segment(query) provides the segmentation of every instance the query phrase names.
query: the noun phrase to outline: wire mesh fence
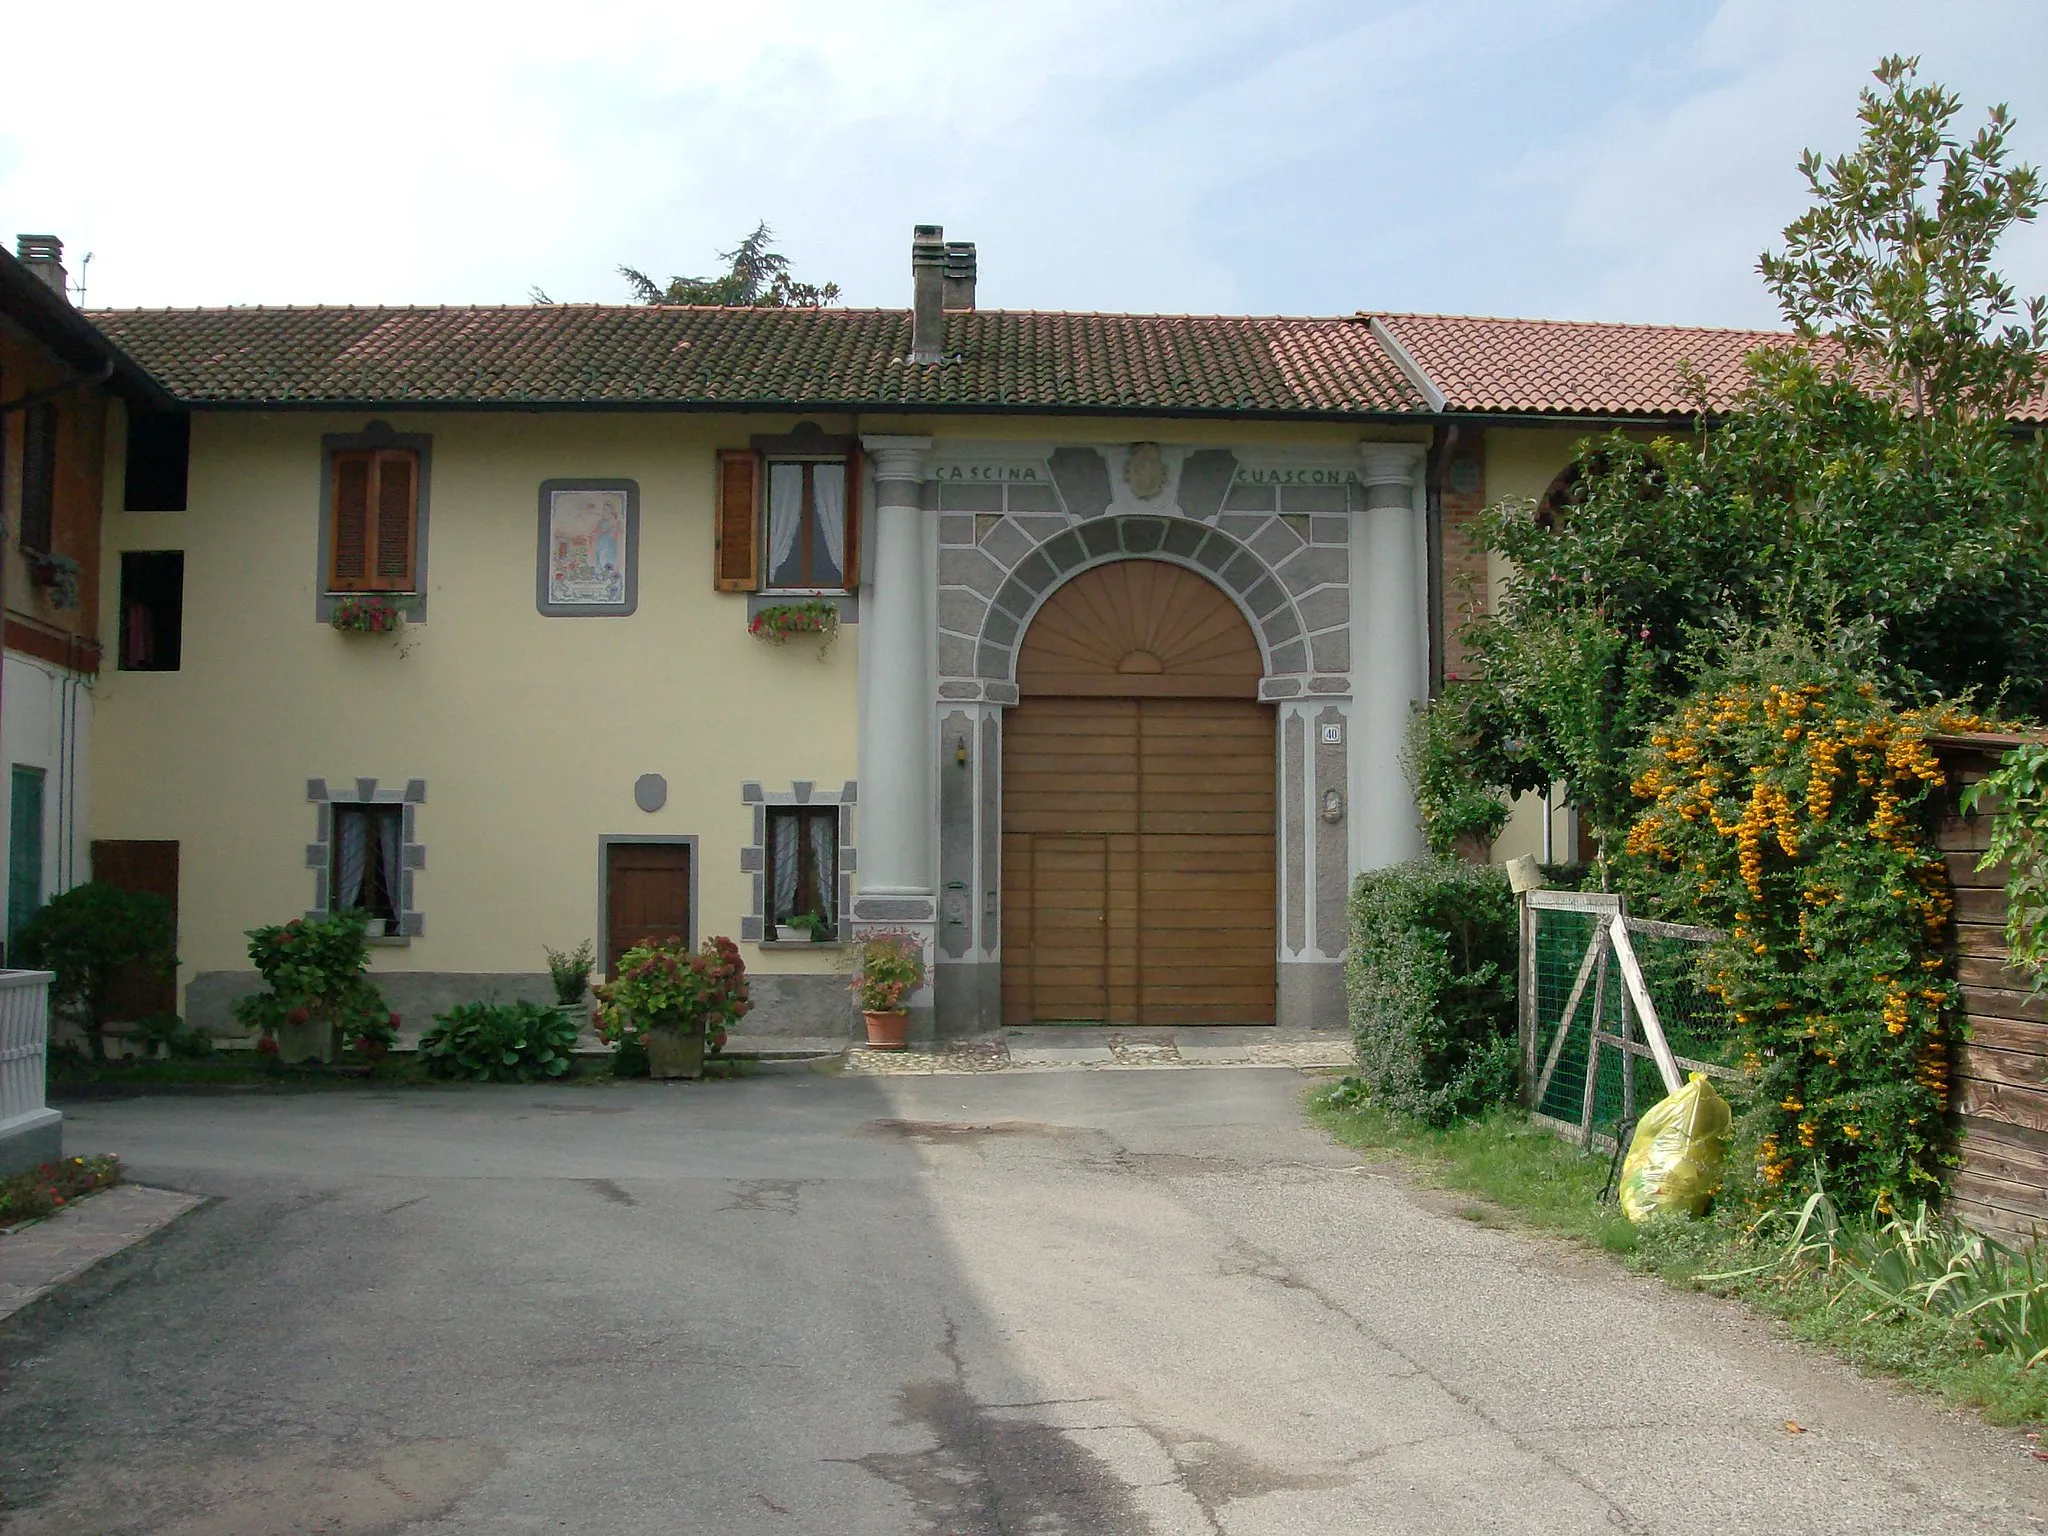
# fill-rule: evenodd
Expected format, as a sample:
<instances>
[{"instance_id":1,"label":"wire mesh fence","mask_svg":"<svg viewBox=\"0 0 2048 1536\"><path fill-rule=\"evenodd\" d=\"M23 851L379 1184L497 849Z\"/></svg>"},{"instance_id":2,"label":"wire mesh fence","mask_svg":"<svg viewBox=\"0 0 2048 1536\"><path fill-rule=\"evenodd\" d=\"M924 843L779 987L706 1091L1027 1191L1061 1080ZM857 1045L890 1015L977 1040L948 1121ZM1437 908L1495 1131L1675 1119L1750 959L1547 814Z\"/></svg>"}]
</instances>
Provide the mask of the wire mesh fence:
<instances>
[{"instance_id":1,"label":"wire mesh fence","mask_svg":"<svg viewBox=\"0 0 2048 1536\"><path fill-rule=\"evenodd\" d=\"M1525 1093L1534 1117L1584 1146L1611 1148L1641 1114L1670 1092L1682 1072L1697 1071L1732 1078L1738 1070L1732 1021L1707 989L1703 969L1717 932L1628 917L1618 895L1539 891L1524 898L1521 994Z\"/></svg>"}]
</instances>

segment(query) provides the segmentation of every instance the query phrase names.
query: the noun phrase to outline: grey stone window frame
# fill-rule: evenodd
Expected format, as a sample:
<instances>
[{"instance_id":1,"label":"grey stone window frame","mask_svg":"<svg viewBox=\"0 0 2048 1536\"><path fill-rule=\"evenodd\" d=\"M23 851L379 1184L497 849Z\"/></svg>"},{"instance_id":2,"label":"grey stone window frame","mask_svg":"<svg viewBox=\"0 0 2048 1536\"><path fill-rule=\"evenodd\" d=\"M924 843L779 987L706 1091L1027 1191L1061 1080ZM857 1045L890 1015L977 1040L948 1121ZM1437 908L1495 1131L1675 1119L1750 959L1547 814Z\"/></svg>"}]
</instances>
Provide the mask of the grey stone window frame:
<instances>
[{"instance_id":1,"label":"grey stone window frame","mask_svg":"<svg viewBox=\"0 0 2048 1536\"><path fill-rule=\"evenodd\" d=\"M835 790L820 788L816 781L793 781L789 792L767 792L760 781L744 781L740 797L751 813L751 841L740 849L740 869L750 877L750 907L741 920L740 941L759 944L764 942L766 901L766 852L768 811L772 807L838 807L838 886L836 906L843 927L852 917L852 884L857 865L853 818L858 798L857 781L848 780Z\"/></svg>"},{"instance_id":2,"label":"grey stone window frame","mask_svg":"<svg viewBox=\"0 0 2048 1536\"><path fill-rule=\"evenodd\" d=\"M640 490L636 480L612 478L566 478L543 480L539 487L536 556L536 601L538 613L548 617L627 617L636 612L640 524ZM625 581L623 601L616 604L567 604L551 602L548 595L552 498L556 492L621 491L626 495Z\"/></svg>"},{"instance_id":3,"label":"grey stone window frame","mask_svg":"<svg viewBox=\"0 0 2048 1536\"><path fill-rule=\"evenodd\" d=\"M418 469L414 535L414 590L408 593L377 593L402 609L408 622L424 622L427 616L427 601L432 434L396 432L386 421L370 421L361 432L323 434L321 440L317 541L316 619L323 624L331 621L336 605L345 598L369 594L330 592L334 458L337 452L382 449L410 450L417 455Z\"/></svg>"},{"instance_id":4,"label":"grey stone window frame","mask_svg":"<svg viewBox=\"0 0 2048 1536\"><path fill-rule=\"evenodd\" d=\"M317 921L331 915L329 875L331 864L335 805L396 805L401 807L401 851L398 889L394 896L400 931L391 937L369 939L370 944L403 944L424 935L424 915L415 904L415 873L426 868L426 848L418 839L418 808L426 803L427 787L425 779L407 779L402 789L384 788L376 778L360 777L331 786L326 779L307 779L306 798L316 806L316 840L305 847L305 863L314 876L314 900L305 917Z\"/></svg>"}]
</instances>

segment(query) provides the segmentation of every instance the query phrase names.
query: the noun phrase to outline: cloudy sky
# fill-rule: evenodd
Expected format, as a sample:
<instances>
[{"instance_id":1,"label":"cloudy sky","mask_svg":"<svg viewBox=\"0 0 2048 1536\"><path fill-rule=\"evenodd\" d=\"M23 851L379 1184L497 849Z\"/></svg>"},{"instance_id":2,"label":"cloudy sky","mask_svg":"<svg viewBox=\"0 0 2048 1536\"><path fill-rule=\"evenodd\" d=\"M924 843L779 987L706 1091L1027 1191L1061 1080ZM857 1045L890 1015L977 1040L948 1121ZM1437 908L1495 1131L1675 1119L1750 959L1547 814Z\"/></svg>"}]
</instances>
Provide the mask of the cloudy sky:
<instances>
[{"instance_id":1,"label":"cloudy sky","mask_svg":"<svg viewBox=\"0 0 2048 1536\"><path fill-rule=\"evenodd\" d=\"M91 305L522 302L535 284L563 300L623 300L617 264L698 274L759 219L770 222L803 278L838 280L850 304L907 305L909 226L928 220L979 244L985 306L1332 314L1367 308L1727 324L1772 323L1753 259L1802 204L1798 152L1851 145L1855 91L1882 53L1908 52L1965 97L1971 129L1995 100L2011 104L2022 156L2048 164L2048 5L2039 0L976 0L611 0L380 4L299 5L107 0L95 7L15 6L5 27L13 68L0 107L0 230L60 234L76 271L89 250ZM2002 264L2024 293L2048 291L2048 228L2010 239Z\"/></svg>"}]
</instances>

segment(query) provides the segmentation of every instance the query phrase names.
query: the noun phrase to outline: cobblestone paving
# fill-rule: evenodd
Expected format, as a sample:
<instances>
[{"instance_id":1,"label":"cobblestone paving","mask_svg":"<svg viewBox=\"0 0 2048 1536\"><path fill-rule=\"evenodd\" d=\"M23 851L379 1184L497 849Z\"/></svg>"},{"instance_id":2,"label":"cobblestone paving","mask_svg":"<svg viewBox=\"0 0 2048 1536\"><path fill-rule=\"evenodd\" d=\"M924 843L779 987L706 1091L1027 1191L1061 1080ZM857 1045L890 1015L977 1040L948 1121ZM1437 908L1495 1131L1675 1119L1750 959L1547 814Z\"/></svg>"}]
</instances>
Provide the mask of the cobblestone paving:
<instances>
[{"instance_id":1,"label":"cobblestone paving","mask_svg":"<svg viewBox=\"0 0 2048 1536\"><path fill-rule=\"evenodd\" d=\"M1179 1067L1229 1065L1275 1065L1307 1070L1348 1068L1354 1063L1347 1037L1331 1034L1218 1044L1205 1040L1201 1031L1152 1031L1130 1034L1113 1031L1078 1031L1068 1043L1055 1031L1034 1030L1008 1035L980 1036L927 1050L877 1051L854 1045L846 1050L843 1069L847 1074L884 1076L997 1071L1097 1070L1136 1067Z\"/></svg>"},{"instance_id":2,"label":"cobblestone paving","mask_svg":"<svg viewBox=\"0 0 2048 1536\"><path fill-rule=\"evenodd\" d=\"M42 1221L16 1229L0 1239L0 1319L12 1314L49 1290L146 1237L204 1202L199 1196L134 1184L120 1184L79 1201Z\"/></svg>"}]
</instances>

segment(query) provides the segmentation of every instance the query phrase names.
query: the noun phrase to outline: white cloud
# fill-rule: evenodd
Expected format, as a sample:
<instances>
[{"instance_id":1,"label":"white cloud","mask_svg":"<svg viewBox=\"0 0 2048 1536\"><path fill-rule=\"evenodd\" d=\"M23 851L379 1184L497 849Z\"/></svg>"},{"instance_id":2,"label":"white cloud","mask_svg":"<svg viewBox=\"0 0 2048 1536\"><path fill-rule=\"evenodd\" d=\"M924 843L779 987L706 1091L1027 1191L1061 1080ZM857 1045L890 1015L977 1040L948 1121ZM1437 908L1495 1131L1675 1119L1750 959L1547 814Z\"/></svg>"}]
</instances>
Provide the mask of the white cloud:
<instances>
[{"instance_id":1,"label":"white cloud","mask_svg":"<svg viewBox=\"0 0 2048 1536\"><path fill-rule=\"evenodd\" d=\"M2048 161L2048 8L2025 2L1637 5L1621 0L1379 0L1036 0L1031 4L792 0L766 6L624 0L293 7L201 0L176 8L117 0L82 24L53 6L9 17L9 54L58 62L90 50L94 89L82 99L71 68L16 70L0 114L0 221L65 237L74 261L91 249L93 303L520 302L533 282L566 299L620 299L616 263L699 273L758 218L770 220L804 276L837 278L853 303L906 302L908 225L934 219L981 245L985 302L1068 308L1311 310L1404 307L1745 323L1771 318L1750 264L1798 205L1797 150L1850 142L1854 90L1881 51L1923 51L1929 73L1964 91L1972 121L2001 96L2022 116L2022 151ZM2013 241L2007 265L2028 292L2048 288L2048 231Z\"/></svg>"}]
</instances>

